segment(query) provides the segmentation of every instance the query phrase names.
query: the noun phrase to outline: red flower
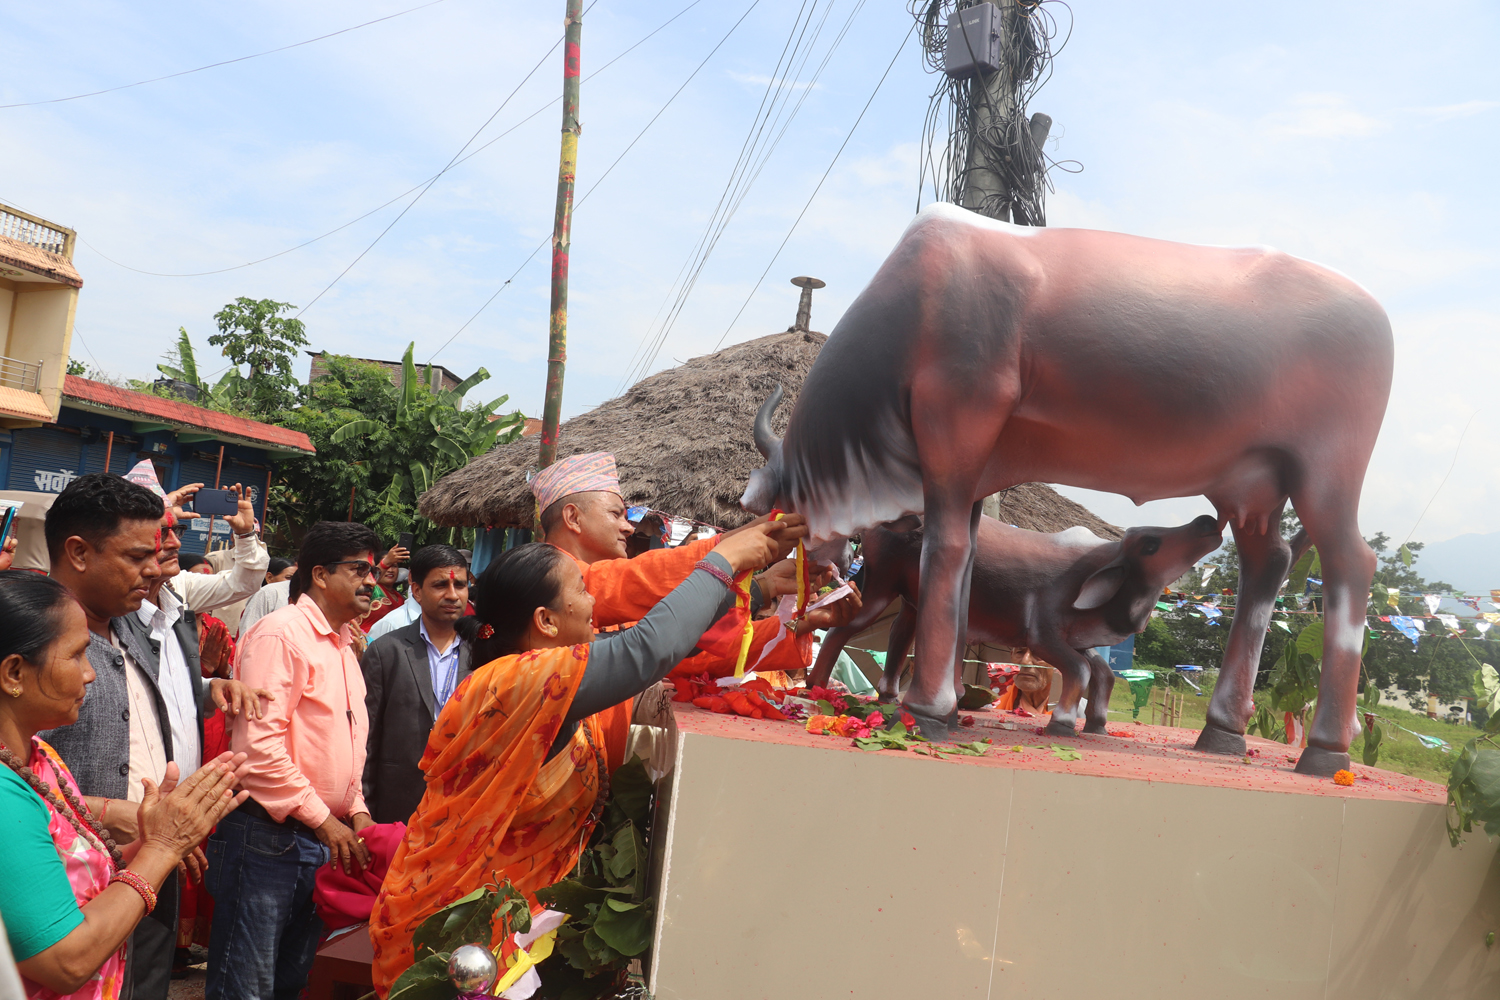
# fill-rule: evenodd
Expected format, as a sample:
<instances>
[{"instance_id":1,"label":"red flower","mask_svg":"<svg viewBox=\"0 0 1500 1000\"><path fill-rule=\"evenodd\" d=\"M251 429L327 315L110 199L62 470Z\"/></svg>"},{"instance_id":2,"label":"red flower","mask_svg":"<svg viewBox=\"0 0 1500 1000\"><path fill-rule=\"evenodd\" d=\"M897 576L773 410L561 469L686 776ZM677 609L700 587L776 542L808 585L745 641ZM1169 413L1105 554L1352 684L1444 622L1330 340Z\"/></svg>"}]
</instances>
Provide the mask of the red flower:
<instances>
[{"instance_id":1,"label":"red flower","mask_svg":"<svg viewBox=\"0 0 1500 1000\"><path fill-rule=\"evenodd\" d=\"M909 730L916 726L916 721L914 717L903 709L900 713L901 721Z\"/></svg>"}]
</instances>

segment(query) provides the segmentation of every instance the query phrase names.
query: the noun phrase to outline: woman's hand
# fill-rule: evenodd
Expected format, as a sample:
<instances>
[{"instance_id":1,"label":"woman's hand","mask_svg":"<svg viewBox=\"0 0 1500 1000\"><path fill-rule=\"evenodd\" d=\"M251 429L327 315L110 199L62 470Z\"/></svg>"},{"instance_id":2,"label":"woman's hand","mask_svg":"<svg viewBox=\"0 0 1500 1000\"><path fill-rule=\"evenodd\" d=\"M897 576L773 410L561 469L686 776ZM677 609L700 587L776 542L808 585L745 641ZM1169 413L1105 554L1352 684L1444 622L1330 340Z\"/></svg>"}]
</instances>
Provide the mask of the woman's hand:
<instances>
[{"instance_id":1,"label":"woman's hand","mask_svg":"<svg viewBox=\"0 0 1500 1000\"><path fill-rule=\"evenodd\" d=\"M858 588L853 582L849 580L850 594L828 605L807 612L797 626L797 634L801 635L809 631L836 628L846 626L862 608L862 596Z\"/></svg>"},{"instance_id":2,"label":"woman's hand","mask_svg":"<svg viewBox=\"0 0 1500 1000\"><path fill-rule=\"evenodd\" d=\"M248 797L247 790L236 795L233 790L247 755L226 753L204 766L165 795L148 779L144 779L145 794L139 812L143 846L157 849L179 861L190 855L218 822ZM175 780L177 772L175 764L169 764L164 783Z\"/></svg>"},{"instance_id":3,"label":"woman's hand","mask_svg":"<svg viewBox=\"0 0 1500 1000\"><path fill-rule=\"evenodd\" d=\"M779 523L764 522L750 525L726 535L713 550L727 561L736 575L746 570L756 570L765 567L777 558L780 545L778 530L787 531ZM799 528L805 536L805 525Z\"/></svg>"}]
</instances>

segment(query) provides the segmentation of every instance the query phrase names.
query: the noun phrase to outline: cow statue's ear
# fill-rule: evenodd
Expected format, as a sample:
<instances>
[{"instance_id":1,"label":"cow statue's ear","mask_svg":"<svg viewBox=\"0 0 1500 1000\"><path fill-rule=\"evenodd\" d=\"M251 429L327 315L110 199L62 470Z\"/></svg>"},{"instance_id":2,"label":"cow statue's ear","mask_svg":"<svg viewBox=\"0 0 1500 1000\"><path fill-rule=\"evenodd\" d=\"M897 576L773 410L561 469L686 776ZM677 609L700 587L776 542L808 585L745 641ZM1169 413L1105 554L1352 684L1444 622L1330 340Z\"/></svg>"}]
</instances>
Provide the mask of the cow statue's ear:
<instances>
[{"instance_id":1,"label":"cow statue's ear","mask_svg":"<svg viewBox=\"0 0 1500 1000\"><path fill-rule=\"evenodd\" d=\"M1118 593L1125 579L1125 567L1120 563L1113 563L1102 568L1086 579L1082 585L1078 596L1072 606L1078 610L1088 610L1100 607L1109 601Z\"/></svg>"}]
</instances>

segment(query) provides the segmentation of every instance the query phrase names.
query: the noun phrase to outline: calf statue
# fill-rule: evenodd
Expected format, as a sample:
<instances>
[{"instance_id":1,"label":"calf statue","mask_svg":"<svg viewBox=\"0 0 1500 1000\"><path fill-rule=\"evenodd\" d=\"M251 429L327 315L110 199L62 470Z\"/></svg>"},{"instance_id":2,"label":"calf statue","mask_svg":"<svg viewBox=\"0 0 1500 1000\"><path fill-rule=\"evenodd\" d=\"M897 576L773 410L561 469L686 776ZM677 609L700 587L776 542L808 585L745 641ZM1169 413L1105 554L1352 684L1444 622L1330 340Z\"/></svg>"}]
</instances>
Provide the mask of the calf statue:
<instances>
[{"instance_id":1,"label":"calf statue","mask_svg":"<svg viewBox=\"0 0 1500 1000\"><path fill-rule=\"evenodd\" d=\"M1081 526L1050 534L1015 528L983 515L979 520L967 618L967 639L1031 651L1033 657L1060 669L1062 693L1046 731L1055 735L1073 735L1079 700L1087 684L1088 704L1085 732L1103 733L1114 675L1093 647L1113 645L1145 629L1162 589L1220 546L1223 536L1216 520L1206 515L1177 528L1134 527L1119 541L1105 541ZM920 604L921 533L874 528L863 532L865 578L863 609L849 625L831 630L824 640L808 685L824 685L847 640L874 622L897 596L904 604L891 628L885 671L878 688L883 699L895 698L900 671L911 643Z\"/></svg>"},{"instance_id":2,"label":"calf statue","mask_svg":"<svg viewBox=\"0 0 1500 1000\"><path fill-rule=\"evenodd\" d=\"M819 552L830 552L861 531L920 512L924 518L915 672L904 706L935 738L944 736L956 715L954 662L962 640L982 497L1033 480L1115 492L1137 501L1203 494L1233 531L1242 564L1236 613L1198 749L1242 754L1255 673L1276 592L1289 567L1291 550L1277 529L1288 498L1321 556L1325 617L1321 683L1316 713L1297 770L1324 776L1346 765L1354 722L1365 611L1376 558L1359 533L1357 510L1365 470L1380 427L1391 382L1393 342L1385 312L1360 285L1325 268L1264 248L1197 247L1107 232L1011 226L943 203L922 211L834 329L803 385L783 440L769 429L780 391L766 401L755 421L755 441L768 461L752 475L741 503L753 513L785 508L806 514Z\"/></svg>"}]
</instances>

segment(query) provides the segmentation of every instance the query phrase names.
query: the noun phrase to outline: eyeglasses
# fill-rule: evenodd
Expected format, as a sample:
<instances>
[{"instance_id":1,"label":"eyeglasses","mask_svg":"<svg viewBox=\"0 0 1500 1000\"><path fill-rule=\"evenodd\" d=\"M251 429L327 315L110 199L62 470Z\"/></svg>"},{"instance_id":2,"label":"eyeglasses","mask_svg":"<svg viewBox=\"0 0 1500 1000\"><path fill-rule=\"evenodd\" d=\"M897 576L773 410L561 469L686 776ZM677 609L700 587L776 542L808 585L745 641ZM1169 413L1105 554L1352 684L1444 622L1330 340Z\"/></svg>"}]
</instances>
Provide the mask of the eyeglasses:
<instances>
[{"instance_id":1,"label":"eyeglasses","mask_svg":"<svg viewBox=\"0 0 1500 1000\"><path fill-rule=\"evenodd\" d=\"M355 573L360 579L376 573L377 565L367 560L342 560L323 564L326 568L347 565L356 567Z\"/></svg>"}]
</instances>

